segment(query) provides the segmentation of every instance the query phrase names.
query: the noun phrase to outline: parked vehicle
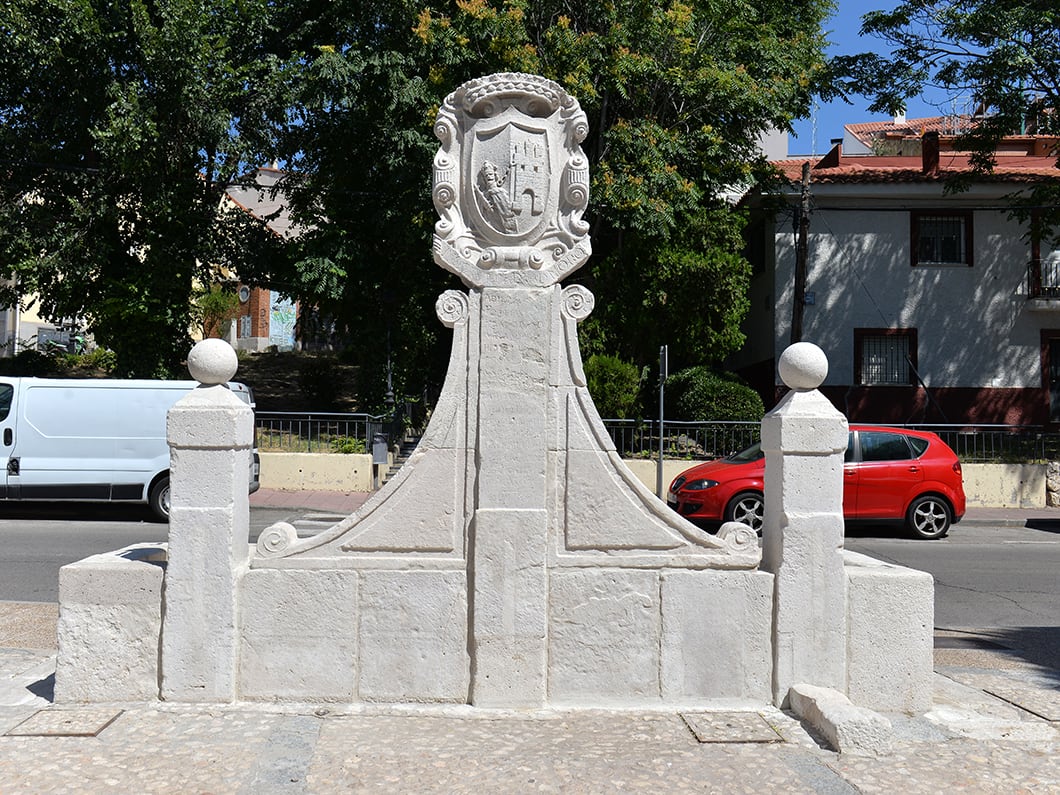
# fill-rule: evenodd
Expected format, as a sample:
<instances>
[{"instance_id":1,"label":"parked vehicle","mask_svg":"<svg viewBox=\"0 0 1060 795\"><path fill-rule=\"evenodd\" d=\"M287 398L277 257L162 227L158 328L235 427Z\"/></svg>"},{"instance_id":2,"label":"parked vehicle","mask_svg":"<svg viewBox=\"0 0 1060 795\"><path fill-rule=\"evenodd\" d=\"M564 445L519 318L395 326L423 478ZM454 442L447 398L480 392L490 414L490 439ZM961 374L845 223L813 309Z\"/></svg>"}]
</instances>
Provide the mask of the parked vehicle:
<instances>
[{"instance_id":1,"label":"parked vehicle","mask_svg":"<svg viewBox=\"0 0 1060 795\"><path fill-rule=\"evenodd\" d=\"M0 448L4 468L0 476L0 499L15 500L122 501L147 503L159 519L168 520L170 503L169 450L166 438L166 415L169 408L198 384L193 381L90 379L53 379L0 377ZM249 459L251 493L259 487L259 460L256 448ZM228 385L234 394L253 408L252 390L234 382Z\"/></svg>"},{"instance_id":2,"label":"parked vehicle","mask_svg":"<svg viewBox=\"0 0 1060 795\"><path fill-rule=\"evenodd\" d=\"M966 505L961 467L956 455L937 435L929 432L873 426L851 426L844 466L843 512L847 520L904 521L909 532L918 538L933 539L944 537L951 525L963 517ZM743 522L760 531L763 519L764 454L757 444L726 458L703 463L684 471L672 482L667 498L668 504L682 515L693 520Z\"/></svg>"}]
</instances>

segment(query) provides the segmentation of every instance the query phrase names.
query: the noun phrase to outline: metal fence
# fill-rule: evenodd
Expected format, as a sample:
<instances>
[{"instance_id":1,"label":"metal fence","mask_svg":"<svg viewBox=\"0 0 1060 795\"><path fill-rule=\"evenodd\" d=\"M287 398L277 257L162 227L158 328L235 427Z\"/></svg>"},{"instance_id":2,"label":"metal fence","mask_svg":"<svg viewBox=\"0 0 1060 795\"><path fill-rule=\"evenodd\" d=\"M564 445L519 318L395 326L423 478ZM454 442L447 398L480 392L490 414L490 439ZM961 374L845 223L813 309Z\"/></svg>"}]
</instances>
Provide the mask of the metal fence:
<instances>
[{"instance_id":1,"label":"metal fence","mask_svg":"<svg viewBox=\"0 0 1060 795\"><path fill-rule=\"evenodd\" d=\"M662 425L663 458L695 460L704 460L722 457L746 448L760 439L760 423L724 421L710 422L664 421ZM639 420L605 419L604 424L611 436L620 455L627 458L655 458L659 454L659 421Z\"/></svg>"},{"instance_id":2,"label":"metal fence","mask_svg":"<svg viewBox=\"0 0 1060 795\"><path fill-rule=\"evenodd\" d=\"M1048 432L1037 426L983 425L936 425L908 426L936 433L952 448L963 463L1017 463L1047 461L1060 459L1060 433Z\"/></svg>"},{"instance_id":3,"label":"metal fence","mask_svg":"<svg viewBox=\"0 0 1060 795\"><path fill-rule=\"evenodd\" d=\"M392 423L389 417L366 414L317 412L310 413L292 412L268 412L258 411L255 416L258 449L265 452L368 452L375 434L387 434Z\"/></svg>"},{"instance_id":4,"label":"metal fence","mask_svg":"<svg viewBox=\"0 0 1060 795\"><path fill-rule=\"evenodd\" d=\"M256 419L258 448L265 451L312 452L368 452L375 435L381 433L390 438L398 420L386 415L316 412L257 412ZM940 436L965 463L1022 462L1060 460L1060 433L1048 432L1037 426L983 425L934 425L901 426L934 432ZM709 422L664 421L663 426L663 449L665 459L706 460L722 457L743 449L760 440L760 422ZM604 423L620 455L627 458L656 458L659 450L659 424L657 420L604 419Z\"/></svg>"},{"instance_id":5,"label":"metal fence","mask_svg":"<svg viewBox=\"0 0 1060 795\"><path fill-rule=\"evenodd\" d=\"M1060 433L1047 432L1038 426L932 424L927 425L890 426L930 431L940 436L954 451L963 463L1015 463L1060 460ZM663 425L664 458L706 460L724 456L742 449L760 440L760 424L748 422L688 422L666 421ZM631 458L656 458L659 447L658 421L644 421L605 419L604 423L621 455Z\"/></svg>"}]
</instances>

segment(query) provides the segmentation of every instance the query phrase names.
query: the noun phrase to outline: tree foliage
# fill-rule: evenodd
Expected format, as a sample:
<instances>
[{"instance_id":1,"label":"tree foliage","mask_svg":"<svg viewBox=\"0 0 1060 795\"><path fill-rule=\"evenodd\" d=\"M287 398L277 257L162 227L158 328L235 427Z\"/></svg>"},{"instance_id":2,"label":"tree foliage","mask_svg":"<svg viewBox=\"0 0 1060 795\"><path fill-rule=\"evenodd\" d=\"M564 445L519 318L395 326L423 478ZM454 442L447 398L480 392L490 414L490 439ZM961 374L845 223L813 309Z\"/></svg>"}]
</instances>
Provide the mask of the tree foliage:
<instances>
[{"instance_id":1,"label":"tree foliage","mask_svg":"<svg viewBox=\"0 0 1060 795\"><path fill-rule=\"evenodd\" d=\"M961 137L960 145L972 151L974 167L983 174L993 169L996 146L1003 136L1029 131L1051 136L1060 133L1060 10L1053 0L1018 2L1002 0L907 0L890 11L875 11L863 16L862 33L880 38L891 46L891 55L863 54L836 58L831 67L844 82L845 90L874 98L872 109L891 113L901 109L908 98L920 95L927 89L941 90L946 99L943 115L957 109L978 115L976 124ZM1042 210L1041 224L1056 230L1060 225L1060 186L1042 184L1031 191L1023 206Z\"/></svg>"},{"instance_id":2,"label":"tree foliage","mask_svg":"<svg viewBox=\"0 0 1060 795\"><path fill-rule=\"evenodd\" d=\"M639 417L641 412L640 397L642 382L642 372L636 366L617 357L605 355L595 355L589 357L584 364L587 385L596 407L602 417L623 419Z\"/></svg>"},{"instance_id":3,"label":"tree foliage","mask_svg":"<svg viewBox=\"0 0 1060 795\"><path fill-rule=\"evenodd\" d=\"M574 277L597 295L597 312L581 327L585 352L614 354L642 365L654 362L659 344L668 341L678 361L719 361L743 342L738 326L746 308L747 265L741 256L743 218L722 199L727 189L754 184L768 172L756 145L759 135L805 114L823 75L821 22L830 6L826 0L787 3L761 0L730 2L588 2L459 0L435 4L343 2L332 42L319 47L305 75L296 123L290 126L287 148L298 169L290 186L313 234L305 238L298 284L355 328L374 328L377 341L388 331L401 392L445 361L434 349L440 338L431 310L437 293L451 284L451 277L430 261L430 237L435 219L429 196L432 158L439 145L431 133L434 116L445 95L466 80L497 71L530 71L557 81L582 103L591 124L585 143L592 181L589 211L594 257ZM383 346L363 346L361 362L378 373L384 370Z\"/></svg>"},{"instance_id":4,"label":"tree foliage","mask_svg":"<svg viewBox=\"0 0 1060 795\"><path fill-rule=\"evenodd\" d=\"M0 15L0 147L4 177L0 185L0 274L10 279L0 297L8 306L33 293L46 319L76 318L85 322L99 344L115 350L119 373L147 376L176 374L189 345L193 287L197 279L207 282L212 265L236 265L268 241L261 227L219 206L225 184L270 149L270 132L285 109L283 63L276 51L274 20L265 1L201 0L7 0Z\"/></svg>"},{"instance_id":5,"label":"tree foliage","mask_svg":"<svg viewBox=\"0 0 1060 795\"><path fill-rule=\"evenodd\" d=\"M434 300L453 278L430 261L430 238L435 219L430 193L434 117L444 97L464 81L496 71L530 71L554 79L579 99L591 122L584 146L590 161L593 258L575 277L596 292L598 312L582 327L586 352L609 353L642 365L653 362L660 343L670 343L674 361L718 361L739 345L748 269L741 255L743 218L723 199L727 191L753 186L769 172L755 145L761 133L807 114L813 95L826 90L821 26L831 0L615 1L504 0L277 2L254 0L7 0L0 14L0 140L5 178L0 188L0 273L16 280L0 300L36 292L46 317L84 317L100 343L116 350L121 372L141 374L172 372L186 348L193 287L213 264L230 266L242 277L316 305L356 341L353 352L362 369L365 409L381 406L388 371L400 396L440 383L446 337L433 314ZM276 157L290 174L284 185L305 235L293 243L277 240L241 213L221 211L219 199L227 182Z\"/></svg>"}]
</instances>

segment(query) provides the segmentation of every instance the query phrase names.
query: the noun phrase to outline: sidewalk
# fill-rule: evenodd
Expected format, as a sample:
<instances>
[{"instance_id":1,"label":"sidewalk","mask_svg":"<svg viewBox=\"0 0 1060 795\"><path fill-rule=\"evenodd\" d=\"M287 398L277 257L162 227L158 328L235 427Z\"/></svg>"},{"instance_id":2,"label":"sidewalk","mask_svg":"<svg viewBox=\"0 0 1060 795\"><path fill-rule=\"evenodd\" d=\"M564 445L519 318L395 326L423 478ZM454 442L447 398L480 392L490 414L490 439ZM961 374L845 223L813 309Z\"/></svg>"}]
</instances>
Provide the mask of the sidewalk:
<instances>
[{"instance_id":1,"label":"sidewalk","mask_svg":"<svg viewBox=\"0 0 1060 795\"><path fill-rule=\"evenodd\" d=\"M327 513L338 513L347 515L357 510L375 492L348 492L317 490L289 491L262 488L250 495L250 507L300 510Z\"/></svg>"},{"instance_id":2,"label":"sidewalk","mask_svg":"<svg viewBox=\"0 0 1060 795\"><path fill-rule=\"evenodd\" d=\"M850 756L826 750L791 716L767 705L723 704L715 710L525 711L473 710L464 706L353 706L345 704L252 704L199 706L167 704L52 705L49 699L54 649L0 649L0 793L335 793L358 792L492 793L528 792L599 793L629 792L796 793L1060 793L1060 674L1025 663L1017 652L962 646L960 633L949 634L955 648L936 649L936 706L923 717L891 715L896 737L893 748L877 756ZM54 605L39 605L38 613L54 615ZM0 615L9 611L13 603L0 603Z\"/></svg>"}]
</instances>

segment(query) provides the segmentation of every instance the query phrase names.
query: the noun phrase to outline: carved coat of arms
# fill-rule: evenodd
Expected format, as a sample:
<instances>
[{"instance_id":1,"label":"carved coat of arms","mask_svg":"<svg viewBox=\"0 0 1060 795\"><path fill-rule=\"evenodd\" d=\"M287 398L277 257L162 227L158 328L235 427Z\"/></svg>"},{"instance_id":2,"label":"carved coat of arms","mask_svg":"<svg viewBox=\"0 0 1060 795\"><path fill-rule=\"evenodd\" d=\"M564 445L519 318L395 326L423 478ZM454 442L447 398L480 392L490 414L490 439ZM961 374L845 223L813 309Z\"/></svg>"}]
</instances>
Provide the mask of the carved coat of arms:
<instances>
[{"instance_id":1,"label":"carved coat of arms","mask_svg":"<svg viewBox=\"0 0 1060 795\"><path fill-rule=\"evenodd\" d=\"M587 131L586 119L577 102L556 84L538 76L504 73L468 82L451 94L441 108L434 130L442 145L434 161L434 202L440 218L435 231L435 260L471 284L482 284L485 271L539 271L533 283L554 283L582 264L589 256L588 226L580 219L588 201L588 163L579 146Z\"/></svg>"}]
</instances>

